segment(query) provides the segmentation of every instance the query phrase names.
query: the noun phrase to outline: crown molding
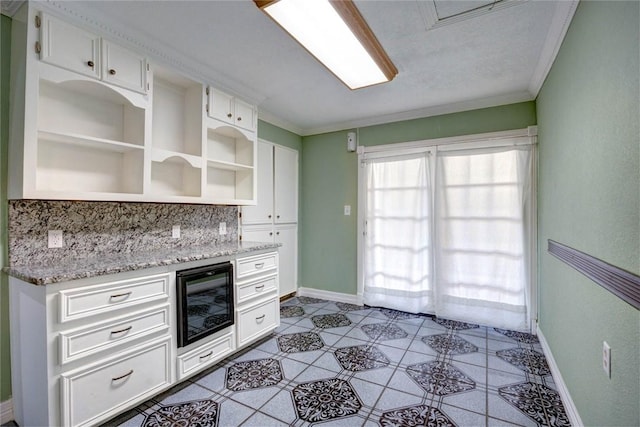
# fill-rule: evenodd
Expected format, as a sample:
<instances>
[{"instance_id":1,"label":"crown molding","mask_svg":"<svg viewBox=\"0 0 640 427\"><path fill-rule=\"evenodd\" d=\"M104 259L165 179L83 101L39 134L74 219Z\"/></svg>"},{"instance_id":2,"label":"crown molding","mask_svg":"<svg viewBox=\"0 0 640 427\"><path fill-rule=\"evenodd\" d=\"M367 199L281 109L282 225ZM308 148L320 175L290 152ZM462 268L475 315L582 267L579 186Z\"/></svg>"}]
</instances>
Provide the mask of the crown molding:
<instances>
[{"instance_id":1,"label":"crown molding","mask_svg":"<svg viewBox=\"0 0 640 427\"><path fill-rule=\"evenodd\" d=\"M11 17L13 17L22 4L25 3L25 0L2 0L0 3L0 12L4 15Z\"/></svg>"},{"instance_id":2,"label":"crown molding","mask_svg":"<svg viewBox=\"0 0 640 427\"><path fill-rule=\"evenodd\" d=\"M534 98L537 96L553 64L562 44L578 5L579 0L573 0L569 1L562 1L556 2L556 10L546 38L545 42L529 85L529 91Z\"/></svg>"},{"instance_id":3,"label":"crown molding","mask_svg":"<svg viewBox=\"0 0 640 427\"><path fill-rule=\"evenodd\" d=\"M305 129L299 127L294 124L275 115L268 111L266 111L262 108L258 108L258 118L263 121L279 127L295 134L302 136Z\"/></svg>"},{"instance_id":4,"label":"crown molding","mask_svg":"<svg viewBox=\"0 0 640 427\"><path fill-rule=\"evenodd\" d=\"M265 95L254 89L247 87L231 77L192 57L185 55L179 51L134 28L124 25L105 16L99 16L91 10L91 2L62 1L58 0L43 0L29 2L36 8L53 14L87 30L108 38L128 48L144 54L162 66L169 66L186 75L205 84L210 84L220 89L231 93L253 104L259 104L266 99Z\"/></svg>"},{"instance_id":5,"label":"crown molding","mask_svg":"<svg viewBox=\"0 0 640 427\"><path fill-rule=\"evenodd\" d=\"M402 112L343 122L326 126L311 128L303 128L299 135L306 136L364 127L436 116L498 106L530 101L535 99L526 89L525 91L484 98L469 100L446 105L429 107Z\"/></svg>"}]
</instances>

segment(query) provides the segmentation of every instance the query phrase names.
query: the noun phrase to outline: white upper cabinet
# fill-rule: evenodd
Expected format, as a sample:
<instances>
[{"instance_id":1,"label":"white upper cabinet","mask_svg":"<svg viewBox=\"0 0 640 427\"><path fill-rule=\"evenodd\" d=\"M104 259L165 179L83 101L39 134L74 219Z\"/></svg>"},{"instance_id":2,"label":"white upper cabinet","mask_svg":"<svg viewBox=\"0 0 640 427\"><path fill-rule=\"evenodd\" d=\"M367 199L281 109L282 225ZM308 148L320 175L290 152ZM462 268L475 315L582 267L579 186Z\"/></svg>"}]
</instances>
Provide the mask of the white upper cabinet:
<instances>
[{"instance_id":1,"label":"white upper cabinet","mask_svg":"<svg viewBox=\"0 0 640 427\"><path fill-rule=\"evenodd\" d=\"M91 77L101 78L100 36L85 31L45 14L42 14L35 19L40 22L41 34L41 47L40 56L41 60L50 64Z\"/></svg>"},{"instance_id":2,"label":"white upper cabinet","mask_svg":"<svg viewBox=\"0 0 640 427\"><path fill-rule=\"evenodd\" d=\"M258 179L257 182L257 205L244 207L242 213L243 217L242 220L243 224L260 224L271 223L273 220L273 197L274 191L273 184L274 180L273 159L273 145L259 140L257 150Z\"/></svg>"},{"instance_id":3,"label":"white upper cabinet","mask_svg":"<svg viewBox=\"0 0 640 427\"><path fill-rule=\"evenodd\" d=\"M42 61L72 71L132 90L143 93L147 92L147 61L145 57L107 41L96 35L68 24L49 15L43 13L35 19L40 23L41 31L41 47L40 57Z\"/></svg>"},{"instance_id":4,"label":"white upper cabinet","mask_svg":"<svg viewBox=\"0 0 640 427\"><path fill-rule=\"evenodd\" d=\"M256 107L211 88L206 92L204 83L177 70L156 65L150 67L145 56L35 9L34 3L26 2L14 17L12 32L12 63L11 78L13 110L10 125L8 194L10 199L91 200L255 205L256 183ZM208 103L215 107L216 119L207 116Z\"/></svg>"},{"instance_id":5,"label":"white upper cabinet","mask_svg":"<svg viewBox=\"0 0 640 427\"><path fill-rule=\"evenodd\" d=\"M208 112L210 117L235 126L252 131L257 130L257 112L254 106L212 87L208 87L208 94L209 98L208 103Z\"/></svg>"},{"instance_id":6,"label":"white upper cabinet","mask_svg":"<svg viewBox=\"0 0 640 427\"><path fill-rule=\"evenodd\" d=\"M148 67L146 58L105 40L102 40L102 45L103 80L109 83L144 93L148 90L147 81L147 75Z\"/></svg>"},{"instance_id":7,"label":"white upper cabinet","mask_svg":"<svg viewBox=\"0 0 640 427\"><path fill-rule=\"evenodd\" d=\"M293 150L275 145L274 150L274 212L275 216L274 220L276 224L289 223L297 223L298 219L298 153Z\"/></svg>"}]
</instances>

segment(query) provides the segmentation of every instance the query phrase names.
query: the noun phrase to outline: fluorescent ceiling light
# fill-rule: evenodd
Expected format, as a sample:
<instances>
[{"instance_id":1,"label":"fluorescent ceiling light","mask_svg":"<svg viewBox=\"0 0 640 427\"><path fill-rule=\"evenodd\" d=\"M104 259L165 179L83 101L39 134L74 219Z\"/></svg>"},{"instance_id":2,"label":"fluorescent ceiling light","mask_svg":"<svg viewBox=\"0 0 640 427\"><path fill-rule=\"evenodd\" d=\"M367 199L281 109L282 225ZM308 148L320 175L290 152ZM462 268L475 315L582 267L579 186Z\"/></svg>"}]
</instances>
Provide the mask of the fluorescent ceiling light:
<instances>
[{"instance_id":1,"label":"fluorescent ceiling light","mask_svg":"<svg viewBox=\"0 0 640 427\"><path fill-rule=\"evenodd\" d=\"M351 89L356 89L390 81L396 76L397 70L351 0L279 0L273 1L253 0L257 5L284 29L337 77Z\"/></svg>"}]
</instances>

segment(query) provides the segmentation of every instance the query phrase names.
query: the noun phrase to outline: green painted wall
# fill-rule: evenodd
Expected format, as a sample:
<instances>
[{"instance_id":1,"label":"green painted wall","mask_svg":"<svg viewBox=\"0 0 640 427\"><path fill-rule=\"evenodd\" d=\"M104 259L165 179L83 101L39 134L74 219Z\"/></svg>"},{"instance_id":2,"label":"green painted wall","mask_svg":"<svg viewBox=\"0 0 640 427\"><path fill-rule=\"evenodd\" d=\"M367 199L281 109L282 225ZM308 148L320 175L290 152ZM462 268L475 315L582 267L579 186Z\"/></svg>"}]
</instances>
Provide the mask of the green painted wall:
<instances>
[{"instance_id":1,"label":"green painted wall","mask_svg":"<svg viewBox=\"0 0 640 427\"><path fill-rule=\"evenodd\" d=\"M9 118L9 79L10 59L11 29L11 19L0 14L0 268L7 264L7 157ZM9 334L8 281L7 274L0 272L0 403L10 398L11 394L10 367Z\"/></svg>"},{"instance_id":2,"label":"green painted wall","mask_svg":"<svg viewBox=\"0 0 640 427\"><path fill-rule=\"evenodd\" d=\"M550 347L574 402L585 425L600 426L640 426L640 312L546 253L547 239L553 239L635 273L640 273L640 171L639 2L591 2L580 2L560 51L537 100L539 135L539 237L540 327ZM601 367L601 348L605 339L612 347L612 378L608 379Z\"/></svg>"},{"instance_id":3,"label":"green painted wall","mask_svg":"<svg viewBox=\"0 0 640 427\"><path fill-rule=\"evenodd\" d=\"M301 151L302 147L302 139L299 135L264 121L258 119L258 137L267 141L273 142L296 150Z\"/></svg>"},{"instance_id":4,"label":"green painted wall","mask_svg":"<svg viewBox=\"0 0 640 427\"><path fill-rule=\"evenodd\" d=\"M303 137L301 216L303 220L300 236L300 255L301 259L300 286L355 295L357 291L357 175L358 171L357 154L346 152L346 131ZM522 103L367 127L359 129L359 145L375 145L523 128L536 124L536 110L534 101ZM343 216L343 205L352 205L351 216Z\"/></svg>"}]
</instances>

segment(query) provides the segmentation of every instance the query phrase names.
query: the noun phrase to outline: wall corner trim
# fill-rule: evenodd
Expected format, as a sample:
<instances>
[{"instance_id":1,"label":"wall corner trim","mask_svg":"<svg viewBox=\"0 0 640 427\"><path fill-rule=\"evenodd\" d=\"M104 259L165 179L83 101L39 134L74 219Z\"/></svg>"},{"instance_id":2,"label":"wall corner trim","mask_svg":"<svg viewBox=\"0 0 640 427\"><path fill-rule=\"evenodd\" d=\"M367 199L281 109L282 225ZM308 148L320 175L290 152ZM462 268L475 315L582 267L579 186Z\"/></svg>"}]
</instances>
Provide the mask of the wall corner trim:
<instances>
[{"instance_id":1,"label":"wall corner trim","mask_svg":"<svg viewBox=\"0 0 640 427\"><path fill-rule=\"evenodd\" d=\"M311 288L303 287L299 287L297 291L297 296L303 296L316 298L325 299L332 301L340 302L358 305L362 305L363 303L362 296L323 290Z\"/></svg>"},{"instance_id":2,"label":"wall corner trim","mask_svg":"<svg viewBox=\"0 0 640 427\"><path fill-rule=\"evenodd\" d=\"M538 323L537 328L537 335L552 374L553 379L556 385L567 415L572 426L579 427L584 426L577 409L571 397L568 389L562 377L561 373L550 348Z\"/></svg>"},{"instance_id":3,"label":"wall corner trim","mask_svg":"<svg viewBox=\"0 0 640 427\"><path fill-rule=\"evenodd\" d=\"M0 424L4 425L5 424L13 420L14 420L13 407L12 399L11 398L5 401L0 402Z\"/></svg>"}]
</instances>

